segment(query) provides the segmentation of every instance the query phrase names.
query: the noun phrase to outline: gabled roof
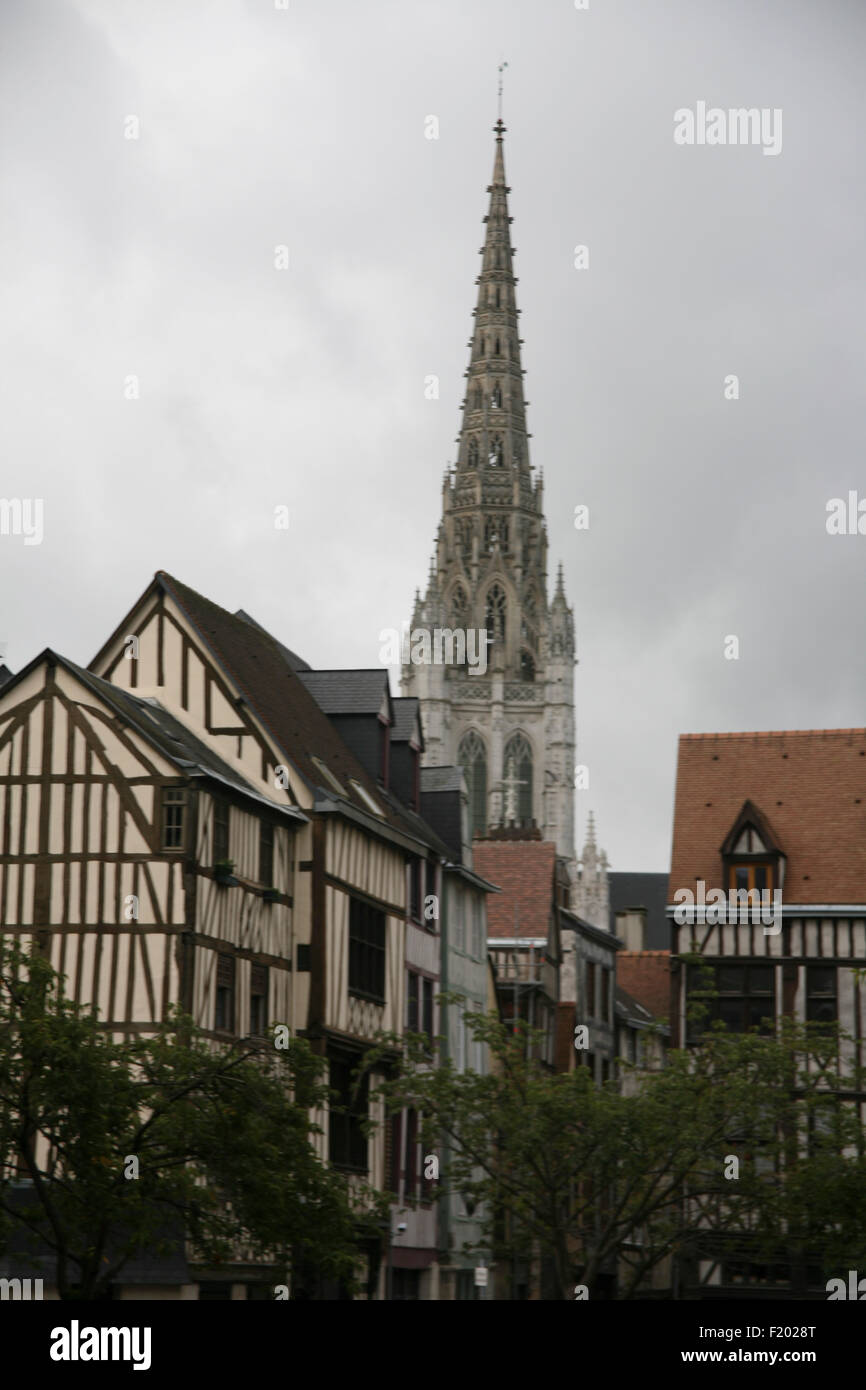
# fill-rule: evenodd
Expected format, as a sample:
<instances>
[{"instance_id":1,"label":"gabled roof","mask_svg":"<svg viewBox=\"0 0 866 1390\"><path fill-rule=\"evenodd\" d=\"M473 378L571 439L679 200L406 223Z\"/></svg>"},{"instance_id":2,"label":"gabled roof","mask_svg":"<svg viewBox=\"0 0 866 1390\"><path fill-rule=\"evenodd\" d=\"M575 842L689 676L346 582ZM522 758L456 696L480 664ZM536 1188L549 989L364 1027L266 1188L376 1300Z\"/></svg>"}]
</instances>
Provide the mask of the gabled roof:
<instances>
[{"instance_id":1,"label":"gabled roof","mask_svg":"<svg viewBox=\"0 0 866 1390\"><path fill-rule=\"evenodd\" d=\"M421 727L420 704L419 698L412 696L392 697L392 704L394 720L391 732L391 742L408 742L414 737L418 737L421 750L424 748L423 735Z\"/></svg>"},{"instance_id":2,"label":"gabled roof","mask_svg":"<svg viewBox=\"0 0 866 1390\"><path fill-rule=\"evenodd\" d=\"M478 840L473 840L473 864L475 871L489 882L500 886L502 893L488 900L488 937L549 938L554 906L554 879L556 860L556 846L552 842L537 840ZM517 923L515 928L515 908L517 912Z\"/></svg>"},{"instance_id":3,"label":"gabled roof","mask_svg":"<svg viewBox=\"0 0 866 1390\"><path fill-rule=\"evenodd\" d=\"M744 829L751 827L757 832L767 853L774 854L783 850L763 812L750 800L746 800L720 848L720 853L727 855L734 853L737 842Z\"/></svg>"},{"instance_id":4,"label":"gabled roof","mask_svg":"<svg viewBox=\"0 0 866 1390\"><path fill-rule=\"evenodd\" d=\"M636 1027L647 1027L655 1021L654 1015L636 999L617 984L616 989L616 1012L619 1019L629 1025Z\"/></svg>"},{"instance_id":5,"label":"gabled roof","mask_svg":"<svg viewBox=\"0 0 866 1390\"><path fill-rule=\"evenodd\" d=\"M776 842L788 857L783 893L786 904L866 905L866 728L830 730L683 735L679 741L672 856L668 903L678 889L690 888L701 878L710 887L723 887L720 849L746 801L750 800L770 825Z\"/></svg>"},{"instance_id":6,"label":"gabled roof","mask_svg":"<svg viewBox=\"0 0 866 1390\"><path fill-rule=\"evenodd\" d=\"M387 671L383 669L335 670L314 671L309 669L299 672L299 678L327 716L358 714L363 715L378 715L382 707L383 701L391 699Z\"/></svg>"},{"instance_id":7,"label":"gabled roof","mask_svg":"<svg viewBox=\"0 0 866 1390\"><path fill-rule=\"evenodd\" d=\"M312 669L304 660L276 639L272 639L292 668L297 671L308 671ZM235 616L249 623L262 632L267 632L259 623L242 609L238 609Z\"/></svg>"},{"instance_id":8,"label":"gabled roof","mask_svg":"<svg viewBox=\"0 0 866 1390\"><path fill-rule=\"evenodd\" d=\"M460 791L464 784L464 774L461 766L445 766L441 767L420 768L420 778L421 794L425 794L446 791Z\"/></svg>"},{"instance_id":9,"label":"gabled roof","mask_svg":"<svg viewBox=\"0 0 866 1390\"><path fill-rule=\"evenodd\" d=\"M96 698L175 766L180 775L205 778L256 802L274 812L302 824L308 819L299 809L269 800L207 745L193 734L154 698L141 697L114 685L50 649L45 649L14 679L16 683L44 663L61 667L70 673Z\"/></svg>"},{"instance_id":10,"label":"gabled roof","mask_svg":"<svg viewBox=\"0 0 866 1390\"><path fill-rule=\"evenodd\" d=\"M380 790L337 733L333 725L302 682L303 672L295 672L283 646L261 627L222 608L163 571L156 572L154 587L162 588L175 603L246 700L277 746L294 766L309 788L318 791L315 805L324 810L342 811L374 832L387 831L405 836L404 823L381 798ZM350 793L345 799L334 791L312 759L319 757ZM351 796L351 779L383 810L383 817L375 817L362 796Z\"/></svg>"}]
</instances>

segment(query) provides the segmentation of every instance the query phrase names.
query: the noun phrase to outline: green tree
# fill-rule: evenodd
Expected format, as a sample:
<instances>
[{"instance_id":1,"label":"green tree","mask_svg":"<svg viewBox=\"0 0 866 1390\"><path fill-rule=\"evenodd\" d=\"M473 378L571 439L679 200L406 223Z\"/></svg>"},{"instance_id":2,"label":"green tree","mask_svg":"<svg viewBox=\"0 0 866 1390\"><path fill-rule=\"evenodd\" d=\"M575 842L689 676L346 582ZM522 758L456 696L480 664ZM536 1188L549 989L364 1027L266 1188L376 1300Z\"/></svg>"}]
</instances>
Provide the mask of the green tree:
<instances>
[{"instance_id":1,"label":"green tree","mask_svg":"<svg viewBox=\"0 0 866 1390\"><path fill-rule=\"evenodd\" d=\"M537 1037L523 1024L505 1026L492 1015L469 1014L466 1022L489 1049L491 1066L486 1075L456 1071L451 1063L432 1069L422 1039L382 1039L382 1045L402 1046L401 1063L383 1090L389 1110L410 1106L424 1114L423 1142L434 1152L437 1136L447 1136L450 1161L442 1176L440 1197L453 1190L471 1198L485 1213L487 1251L505 1263L532 1250L552 1273L556 1297L572 1299L579 1284L596 1293L604 1276L616 1275L618 1298L634 1297L652 1270L668 1257L689 1252L698 1237L728 1257L804 1259L818 1260L831 1269L866 1247L866 1211L854 1212L864 1179L863 1133L855 1105L840 1104L857 1079L826 1068L839 1045L829 1035L791 1024L777 1034L728 1034L719 1026L705 1032L701 1047L671 1052L662 1071L646 1074L634 1095L622 1095L614 1082L596 1088L587 1068L553 1075L530 1057ZM808 1117L822 1108L833 1120L822 1125L818 1143Z\"/></svg>"},{"instance_id":2,"label":"green tree","mask_svg":"<svg viewBox=\"0 0 866 1390\"><path fill-rule=\"evenodd\" d=\"M212 1267L240 1257L262 1262L276 1283L284 1282L293 1262L301 1261L328 1277L352 1282L358 1236L376 1231L377 1213L353 1211L344 1179L317 1159L309 1110L326 1100L321 1064L303 1041L291 1040L285 1049L247 1042L216 1048L179 1014L153 1036L129 1042L113 1041L94 1014L64 998L57 975L40 953L0 942L0 1162L0 1241L7 1250L29 1250L51 1258L61 1299L101 1299L136 1253L167 1254L186 1238L196 1259Z\"/></svg>"}]
</instances>

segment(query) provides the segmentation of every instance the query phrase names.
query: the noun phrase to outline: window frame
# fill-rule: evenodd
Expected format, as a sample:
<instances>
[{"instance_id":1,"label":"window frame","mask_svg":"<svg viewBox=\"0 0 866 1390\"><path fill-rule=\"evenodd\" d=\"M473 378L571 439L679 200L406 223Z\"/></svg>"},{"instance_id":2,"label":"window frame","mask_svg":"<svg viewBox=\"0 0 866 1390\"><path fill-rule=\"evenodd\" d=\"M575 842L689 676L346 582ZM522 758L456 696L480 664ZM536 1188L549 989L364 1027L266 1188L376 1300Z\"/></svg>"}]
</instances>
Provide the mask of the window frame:
<instances>
[{"instance_id":1,"label":"window frame","mask_svg":"<svg viewBox=\"0 0 866 1390\"><path fill-rule=\"evenodd\" d=\"M387 945L386 916L384 910L352 894L349 899L349 947L347 976L349 994L383 1005L386 1003L386 983Z\"/></svg>"},{"instance_id":2,"label":"window frame","mask_svg":"<svg viewBox=\"0 0 866 1390\"><path fill-rule=\"evenodd\" d=\"M161 804L160 843L162 852L176 853L185 851L186 844L188 795L186 786L170 785L162 787ZM178 811L177 823L169 827L168 808ZM169 843L169 828L176 837L176 843Z\"/></svg>"}]
</instances>

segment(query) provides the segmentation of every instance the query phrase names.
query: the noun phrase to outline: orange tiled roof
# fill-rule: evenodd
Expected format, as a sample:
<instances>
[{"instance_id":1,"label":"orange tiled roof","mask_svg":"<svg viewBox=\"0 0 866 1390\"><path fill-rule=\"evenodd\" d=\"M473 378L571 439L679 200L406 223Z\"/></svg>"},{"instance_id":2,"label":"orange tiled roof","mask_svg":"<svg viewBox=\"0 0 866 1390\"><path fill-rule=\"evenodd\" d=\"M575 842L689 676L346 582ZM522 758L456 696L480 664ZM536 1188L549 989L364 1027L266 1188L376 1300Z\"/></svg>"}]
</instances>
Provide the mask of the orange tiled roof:
<instances>
[{"instance_id":1,"label":"orange tiled roof","mask_svg":"<svg viewBox=\"0 0 866 1390\"><path fill-rule=\"evenodd\" d=\"M619 951L616 962L617 984L653 1014L656 1019L670 1018L670 951L652 950L648 951Z\"/></svg>"},{"instance_id":2,"label":"orange tiled roof","mask_svg":"<svg viewBox=\"0 0 866 1390\"><path fill-rule=\"evenodd\" d=\"M473 867L477 874L502 888L502 893L488 897L488 934L492 937L513 937L515 933L515 906L517 910L517 936L547 938L554 901L554 882L556 847L552 842L536 840L474 840L473 845Z\"/></svg>"},{"instance_id":3,"label":"orange tiled roof","mask_svg":"<svg viewBox=\"0 0 866 1390\"><path fill-rule=\"evenodd\" d=\"M866 728L682 735L679 742L671 871L668 887L668 903L679 888L694 889L695 881L702 878L709 887L723 887L720 848L746 800L750 800L762 814L788 861L783 891L786 902L809 904L866 904Z\"/></svg>"}]
</instances>

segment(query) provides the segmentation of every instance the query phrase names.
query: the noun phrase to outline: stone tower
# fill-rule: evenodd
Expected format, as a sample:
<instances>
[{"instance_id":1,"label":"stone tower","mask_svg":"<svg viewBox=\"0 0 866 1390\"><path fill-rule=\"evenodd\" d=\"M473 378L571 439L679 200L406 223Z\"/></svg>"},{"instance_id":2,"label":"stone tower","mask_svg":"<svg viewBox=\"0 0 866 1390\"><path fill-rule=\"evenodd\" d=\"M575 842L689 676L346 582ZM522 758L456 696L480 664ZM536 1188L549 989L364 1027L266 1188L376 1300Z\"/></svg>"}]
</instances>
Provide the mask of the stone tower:
<instances>
[{"instance_id":1,"label":"stone tower","mask_svg":"<svg viewBox=\"0 0 866 1390\"><path fill-rule=\"evenodd\" d=\"M495 128L495 156L473 327L456 463L446 469L443 484L443 510L425 595L417 593L410 632L428 631L434 660L404 661L402 689L421 700L426 765L462 764L469 788L473 832L507 824L537 826L567 862L571 881L575 879L574 769L575 765L574 669L576 663L573 613L566 600L560 565L552 599L548 598L547 548L542 479L530 463L519 327L503 153L504 128L500 118ZM436 662L435 629L472 633L468 652L479 651L477 634L483 629L493 639L486 652L487 669L459 659L459 645L439 647L445 659Z\"/></svg>"},{"instance_id":2,"label":"stone tower","mask_svg":"<svg viewBox=\"0 0 866 1390\"><path fill-rule=\"evenodd\" d=\"M572 895L572 904L576 912L586 921L602 930L610 930L610 918L608 860L606 853L597 849L593 812L589 811L586 837L578 872L578 879Z\"/></svg>"}]
</instances>

